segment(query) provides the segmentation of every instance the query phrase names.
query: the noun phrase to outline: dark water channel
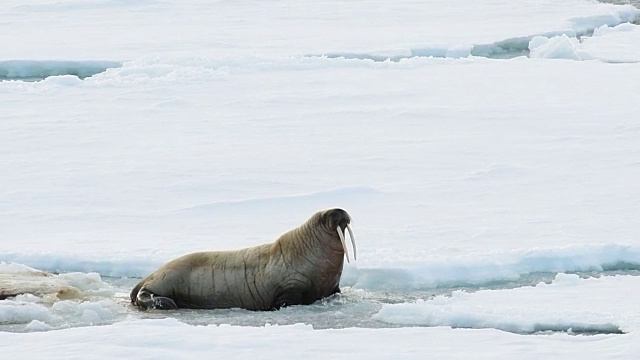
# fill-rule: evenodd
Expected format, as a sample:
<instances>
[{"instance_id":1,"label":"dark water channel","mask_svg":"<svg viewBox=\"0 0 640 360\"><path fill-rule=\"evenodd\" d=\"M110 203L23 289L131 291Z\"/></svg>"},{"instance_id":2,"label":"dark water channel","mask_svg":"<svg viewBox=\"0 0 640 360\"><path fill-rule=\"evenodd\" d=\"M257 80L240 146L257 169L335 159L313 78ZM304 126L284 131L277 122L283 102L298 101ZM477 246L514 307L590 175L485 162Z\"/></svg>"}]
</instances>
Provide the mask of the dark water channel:
<instances>
[{"instance_id":1,"label":"dark water channel","mask_svg":"<svg viewBox=\"0 0 640 360\"><path fill-rule=\"evenodd\" d=\"M111 324L125 320L174 318L186 324L198 326L227 324L237 326L291 325L301 323L309 325L315 329L364 328L391 328L406 327L407 325L390 323L379 320L375 315L387 304L413 303L417 300L430 300L437 296L451 296L456 290L471 293L486 290L507 290L536 285L540 283L551 283L557 275L555 272L542 272L522 275L516 280L502 280L480 284L451 284L434 288L407 286L403 288L383 288L367 289L344 287L342 293L306 306L290 306L277 311L258 312L239 309L196 310L183 309L169 311L157 310L141 311L130 304L129 292L140 279L136 278L121 278L101 277L112 288L106 293L96 294L82 301L57 302L25 312L22 316L8 321L4 321L0 310L0 332L21 332L46 331L77 327ZM533 332L523 333L525 335L547 334L557 332L563 332L574 335L615 334L622 334L617 324L586 324L580 328L551 323L537 326ZM636 264L617 264L604 271L584 272L574 273L582 278L604 277L620 275L640 276L640 266ZM28 325L42 316L41 312L52 312L47 321L35 328ZM94 321L87 315L104 313L102 306L108 306L107 316ZM4 300L0 307L7 304L4 313L12 312L10 300Z\"/></svg>"},{"instance_id":2,"label":"dark water channel","mask_svg":"<svg viewBox=\"0 0 640 360\"><path fill-rule=\"evenodd\" d=\"M308 306L293 306L270 312L257 312L238 309L160 311L162 310L140 311L129 304L127 293L139 279L103 279L120 290L118 300L125 307L130 318L155 319L170 317L192 325L228 324L242 326L289 325L299 323L309 324L317 329L359 327L366 328L390 328L407 326L387 323L373 317L385 304L394 304L412 302L420 299L427 300L439 295L449 296L455 291L475 292L485 290L513 289L526 286L534 286L542 282L551 284L557 273L544 273L525 274L515 281L499 281L478 285L457 285L426 289L417 289L371 290L346 287L342 293ZM576 274L583 278L623 275L640 276L640 269L618 270L599 272L582 272ZM604 331L585 328L584 334L607 333L618 333L610 330ZM563 329L544 329L539 332L549 331L556 332Z\"/></svg>"}]
</instances>

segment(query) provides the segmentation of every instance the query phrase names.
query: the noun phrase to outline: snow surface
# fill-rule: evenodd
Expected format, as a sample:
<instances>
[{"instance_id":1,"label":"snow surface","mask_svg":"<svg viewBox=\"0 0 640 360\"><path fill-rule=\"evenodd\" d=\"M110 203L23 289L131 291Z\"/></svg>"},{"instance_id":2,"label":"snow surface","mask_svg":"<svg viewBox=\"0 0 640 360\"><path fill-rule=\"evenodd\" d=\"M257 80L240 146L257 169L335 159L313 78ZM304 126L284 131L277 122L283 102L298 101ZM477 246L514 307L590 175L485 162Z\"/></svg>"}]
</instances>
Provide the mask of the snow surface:
<instances>
[{"instance_id":1,"label":"snow surface","mask_svg":"<svg viewBox=\"0 0 640 360\"><path fill-rule=\"evenodd\" d=\"M25 333L0 332L3 358L87 358L87 352L102 358L223 356L230 358L262 357L473 358L637 358L640 348L636 303L640 264L640 120L640 44L637 8L579 0L545 1L409 1L229 1L13 0L4 2L0 22L0 79L14 79L0 82L0 279L20 274L20 281L33 280L32 268L61 274L47 277L55 286L72 286L79 292L73 300L26 294L0 302L0 328ZM352 214L359 260L346 266L342 282L345 299L270 314L268 319L295 318L308 325L245 327L224 325L192 326L178 313L140 315L125 304L129 285L175 256L196 250L233 249L269 242L322 208L342 206ZM313 330L315 318L331 314L349 328ZM231 311L225 319L263 316ZM362 328L373 321L391 328Z\"/></svg>"},{"instance_id":2,"label":"snow surface","mask_svg":"<svg viewBox=\"0 0 640 360\"><path fill-rule=\"evenodd\" d=\"M593 332L628 332L637 330L639 313L631 300L623 304L612 299L617 295L617 289L626 288L625 297L634 298L640 279L636 276L619 276L612 278L600 278L582 279L577 275L558 274L553 282L549 284L543 282L534 287L524 287L507 290L490 290L471 293L456 291L450 296L438 296L429 300L419 300L414 303L386 304L375 317L387 322L406 325L437 326L449 326L457 328L493 328L518 333L531 333L548 331ZM576 297L577 293L588 293L589 297ZM553 311L548 310L552 303Z\"/></svg>"}]
</instances>

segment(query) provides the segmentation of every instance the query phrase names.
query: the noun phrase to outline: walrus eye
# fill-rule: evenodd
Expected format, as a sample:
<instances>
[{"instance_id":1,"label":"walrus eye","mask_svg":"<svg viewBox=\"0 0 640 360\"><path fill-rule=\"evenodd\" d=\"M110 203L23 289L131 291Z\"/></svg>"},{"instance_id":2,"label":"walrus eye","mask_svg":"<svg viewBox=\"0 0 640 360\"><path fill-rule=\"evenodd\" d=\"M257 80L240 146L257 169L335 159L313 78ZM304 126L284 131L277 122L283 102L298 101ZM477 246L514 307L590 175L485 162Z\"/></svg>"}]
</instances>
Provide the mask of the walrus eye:
<instances>
[{"instance_id":1,"label":"walrus eye","mask_svg":"<svg viewBox=\"0 0 640 360\"><path fill-rule=\"evenodd\" d=\"M345 233L344 235L339 225L336 229L340 238L347 260L348 264L350 262L349 257L348 249L345 240ZM353 234L351 227L350 227L348 223L346 227L348 229L350 237L354 252L354 260L356 260L356 246Z\"/></svg>"}]
</instances>

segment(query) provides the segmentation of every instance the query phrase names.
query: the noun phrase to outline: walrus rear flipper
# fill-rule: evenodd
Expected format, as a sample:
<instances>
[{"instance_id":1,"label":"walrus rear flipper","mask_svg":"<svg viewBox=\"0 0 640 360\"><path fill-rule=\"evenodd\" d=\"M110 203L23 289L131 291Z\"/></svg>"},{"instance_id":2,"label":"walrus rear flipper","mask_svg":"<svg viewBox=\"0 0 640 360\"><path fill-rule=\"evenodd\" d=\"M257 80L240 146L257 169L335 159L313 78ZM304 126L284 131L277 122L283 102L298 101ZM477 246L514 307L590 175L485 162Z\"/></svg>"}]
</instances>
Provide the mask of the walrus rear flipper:
<instances>
[{"instance_id":1,"label":"walrus rear flipper","mask_svg":"<svg viewBox=\"0 0 640 360\"><path fill-rule=\"evenodd\" d=\"M141 308L146 309L153 309L168 310L177 309L178 307L174 301L170 298L162 296L157 296L145 289L139 291L136 297L134 304Z\"/></svg>"}]
</instances>

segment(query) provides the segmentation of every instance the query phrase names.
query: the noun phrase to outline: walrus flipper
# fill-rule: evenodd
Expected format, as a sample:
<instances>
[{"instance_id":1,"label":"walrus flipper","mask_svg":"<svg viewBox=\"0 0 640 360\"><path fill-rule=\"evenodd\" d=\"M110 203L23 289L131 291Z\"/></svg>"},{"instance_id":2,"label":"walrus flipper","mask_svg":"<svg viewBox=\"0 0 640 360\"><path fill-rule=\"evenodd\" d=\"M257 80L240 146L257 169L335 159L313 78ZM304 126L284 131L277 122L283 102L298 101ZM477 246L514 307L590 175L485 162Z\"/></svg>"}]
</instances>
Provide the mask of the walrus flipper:
<instances>
[{"instance_id":1,"label":"walrus flipper","mask_svg":"<svg viewBox=\"0 0 640 360\"><path fill-rule=\"evenodd\" d=\"M170 298L162 296L157 296L145 289L139 291L136 297L135 305L141 308L148 309L173 310L178 308L175 302Z\"/></svg>"},{"instance_id":2,"label":"walrus flipper","mask_svg":"<svg viewBox=\"0 0 640 360\"><path fill-rule=\"evenodd\" d=\"M295 305L306 304L303 300L303 295L301 292L291 291L283 291L276 296L276 298L271 307L270 310L278 310L284 307Z\"/></svg>"}]
</instances>

